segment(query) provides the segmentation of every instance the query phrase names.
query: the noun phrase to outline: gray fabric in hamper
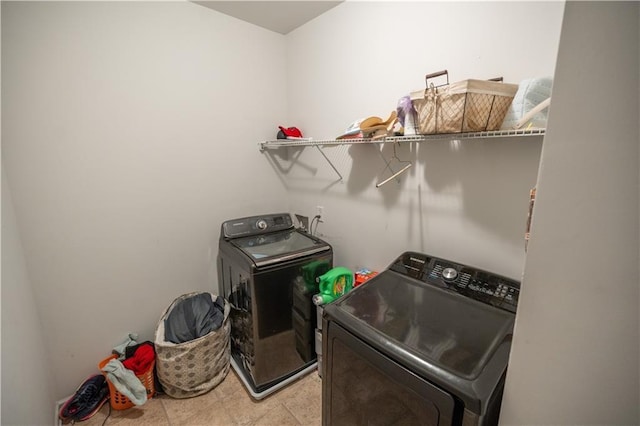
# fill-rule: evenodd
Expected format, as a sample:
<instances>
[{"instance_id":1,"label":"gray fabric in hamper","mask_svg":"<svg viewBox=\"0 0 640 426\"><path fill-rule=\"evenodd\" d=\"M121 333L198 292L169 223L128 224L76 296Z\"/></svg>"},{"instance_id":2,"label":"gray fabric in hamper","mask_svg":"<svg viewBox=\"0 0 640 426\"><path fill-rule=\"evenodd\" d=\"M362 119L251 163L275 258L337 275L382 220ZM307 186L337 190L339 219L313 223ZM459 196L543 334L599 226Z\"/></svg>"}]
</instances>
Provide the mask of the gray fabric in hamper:
<instances>
[{"instance_id":1,"label":"gray fabric in hamper","mask_svg":"<svg viewBox=\"0 0 640 426\"><path fill-rule=\"evenodd\" d=\"M201 294L200 291L183 295L174 300L161 316L156 329L154 344L156 352L156 367L159 380L166 394L175 398L190 398L206 393L218 385L227 375L230 365L230 346L229 342L230 330L229 316L230 308L228 301L224 300L224 319L221 327L203 336L187 342L175 344L165 339L165 321L175 305L182 300ZM217 296L207 292L215 302Z\"/></svg>"}]
</instances>

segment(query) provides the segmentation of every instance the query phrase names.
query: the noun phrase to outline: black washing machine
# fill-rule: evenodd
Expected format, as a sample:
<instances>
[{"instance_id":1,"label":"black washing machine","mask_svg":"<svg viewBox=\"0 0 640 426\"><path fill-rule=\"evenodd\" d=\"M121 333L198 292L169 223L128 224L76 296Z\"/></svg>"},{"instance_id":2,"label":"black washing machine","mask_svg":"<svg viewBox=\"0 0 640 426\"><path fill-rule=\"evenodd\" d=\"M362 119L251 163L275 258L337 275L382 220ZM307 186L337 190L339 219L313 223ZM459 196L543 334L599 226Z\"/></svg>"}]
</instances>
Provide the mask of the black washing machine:
<instances>
[{"instance_id":1,"label":"black washing machine","mask_svg":"<svg viewBox=\"0 0 640 426\"><path fill-rule=\"evenodd\" d=\"M443 426L497 425L511 343L520 284L514 280L447 260L415 252L408 252L401 255L389 268L323 309L323 425L349 425L390 424Z\"/></svg>"},{"instance_id":2,"label":"black washing machine","mask_svg":"<svg viewBox=\"0 0 640 426\"><path fill-rule=\"evenodd\" d=\"M315 347L316 310L311 297L319 291L316 278L332 268L333 254L331 246L325 242L294 227L291 216L287 213L248 217L226 221L222 224L219 242L218 269L219 283L223 295L231 304L231 364L254 399L261 399L316 368L317 362Z\"/></svg>"}]
</instances>

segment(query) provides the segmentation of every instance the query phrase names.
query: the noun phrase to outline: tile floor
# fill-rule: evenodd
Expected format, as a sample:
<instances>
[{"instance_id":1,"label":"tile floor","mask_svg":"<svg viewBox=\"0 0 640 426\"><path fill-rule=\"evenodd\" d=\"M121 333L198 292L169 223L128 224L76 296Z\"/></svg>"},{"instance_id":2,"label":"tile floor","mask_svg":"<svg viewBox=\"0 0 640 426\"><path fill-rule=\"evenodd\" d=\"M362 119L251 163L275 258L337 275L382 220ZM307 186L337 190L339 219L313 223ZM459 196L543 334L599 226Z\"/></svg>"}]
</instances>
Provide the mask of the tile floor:
<instances>
[{"instance_id":1,"label":"tile floor","mask_svg":"<svg viewBox=\"0 0 640 426\"><path fill-rule=\"evenodd\" d=\"M121 411L111 410L111 414L104 424L123 426L130 425L143 426L147 425L160 426L204 425L255 426L278 426L297 425L312 426L321 424L321 380L316 371L312 372L281 390L259 401L253 400L242 384L234 371L232 368L223 382L211 391L198 397L187 399L174 399L166 395L158 395L142 406ZM101 426L109 413L109 407L106 403L94 417L78 424L85 426Z\"/></svg>"}]
</instances>

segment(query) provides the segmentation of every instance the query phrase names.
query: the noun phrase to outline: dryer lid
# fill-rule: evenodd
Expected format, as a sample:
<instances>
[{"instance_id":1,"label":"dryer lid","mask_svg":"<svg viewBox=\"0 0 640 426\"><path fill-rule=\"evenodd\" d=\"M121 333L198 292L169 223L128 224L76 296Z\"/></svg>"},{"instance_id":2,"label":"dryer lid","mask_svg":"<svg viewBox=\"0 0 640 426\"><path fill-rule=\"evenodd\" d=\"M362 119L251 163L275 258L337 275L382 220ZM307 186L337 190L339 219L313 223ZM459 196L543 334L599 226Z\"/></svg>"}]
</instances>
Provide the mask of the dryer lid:
<instances>
[{"instance_id":1,"label":"dryer lid","mask_svg":"<svg viewBox=\"0 0 640 426\"><path fill-rule=\"evenodd\" d=\"M443 370L466 380L476 380L499 346L511 337L515 317L513 314L444 290L388 270L383 272L325 309L349 328L349 324L360 323L356 328L365 339L383 342L386 347L394 346L412 362L419 358L421 363L437 368L429 370Z\"/></svg>"}]
</instances>

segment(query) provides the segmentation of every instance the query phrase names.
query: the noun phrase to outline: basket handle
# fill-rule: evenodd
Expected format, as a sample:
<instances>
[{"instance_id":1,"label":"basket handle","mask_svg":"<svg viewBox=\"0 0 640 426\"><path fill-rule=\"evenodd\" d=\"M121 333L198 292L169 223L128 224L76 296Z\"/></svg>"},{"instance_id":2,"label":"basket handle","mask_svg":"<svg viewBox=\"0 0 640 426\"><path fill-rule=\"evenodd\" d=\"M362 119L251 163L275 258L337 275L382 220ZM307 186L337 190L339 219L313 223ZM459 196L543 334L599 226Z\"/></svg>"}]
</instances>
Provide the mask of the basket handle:
<instances>
[{"instance_id":1,"label":"basket handle","mask_svg":"<svg viewBox=\"0 0 640 426\"><path fill-rule=\"evenodd\" d=\"M428 80L437 77L444 75L446 75L446 79L447 79L446 85L450 84L449 83L448 72L447 70L442 70L444 71L441 71L425 75L425 85L428 89L429 85ZM439 87L444 85L446 84L443 84L439 86L433 86L435 87Z\"/></svg>"},{"instance_id":2,"label":"basket handle","mask_svg":"<svg viewBox=\"0 0 640 426\"><path fill-rule=\"evenodd\" d=\"M503 80L504 80L502 76L501 77L497 77L486 80L488 81L503 82Z\"/></svg>"}]
</instances>

